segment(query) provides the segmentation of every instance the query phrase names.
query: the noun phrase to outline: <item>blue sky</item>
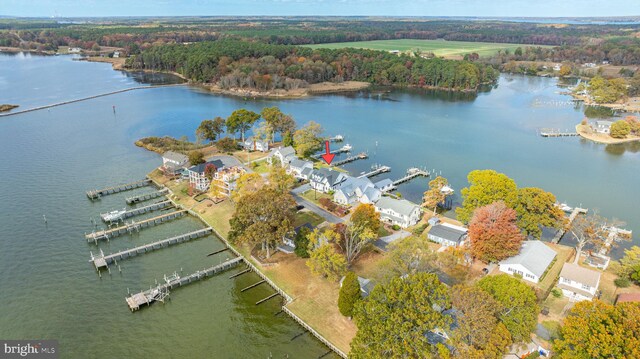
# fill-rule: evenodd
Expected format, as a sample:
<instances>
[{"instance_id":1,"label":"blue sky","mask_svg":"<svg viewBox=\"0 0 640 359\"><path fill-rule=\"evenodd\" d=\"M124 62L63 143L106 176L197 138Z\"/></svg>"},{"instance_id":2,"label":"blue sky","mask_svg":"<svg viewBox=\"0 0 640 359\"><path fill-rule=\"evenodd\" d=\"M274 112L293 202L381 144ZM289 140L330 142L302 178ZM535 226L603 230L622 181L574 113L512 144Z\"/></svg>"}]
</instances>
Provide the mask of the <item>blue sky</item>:
<instances>
[{"instance_id":1,"label":"blue sky","mask_svg":"<svg viewBox=\"0 0 640 359\"><path fill-rule=\"evenodd\" d=\"M0 0L0 15L27 16L51 16L55 15L63 17L84 16L152 16L221 15L323 15L342 16L359 15L382 16L519 16L540 17L617 16L640 15L640 0Z\"/></svg>"}]
</instances>

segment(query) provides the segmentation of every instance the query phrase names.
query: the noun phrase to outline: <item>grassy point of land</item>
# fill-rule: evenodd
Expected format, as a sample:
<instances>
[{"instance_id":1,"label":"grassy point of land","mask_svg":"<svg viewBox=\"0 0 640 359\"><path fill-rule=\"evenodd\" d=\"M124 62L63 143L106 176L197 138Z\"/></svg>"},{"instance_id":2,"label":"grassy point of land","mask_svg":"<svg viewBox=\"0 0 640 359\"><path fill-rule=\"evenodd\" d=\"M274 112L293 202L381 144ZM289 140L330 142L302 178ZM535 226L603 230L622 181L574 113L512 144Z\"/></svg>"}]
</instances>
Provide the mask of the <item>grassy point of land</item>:
<instances>
[{"instance_id":1,"label":"grassy point of land","mask_svg":"<svg viewBox=\"0 0 640 359\"><path fill-rule=\"evenodd\" d=\"M490 56L495 55L498 51L507 49L513 53L517 47L525 47L529 45L502 43L472 42L458 41L401 39L399 40L386 40L364 41L353 42L331 43L312 45L308 46L315 49L320 48L340 49L338 48L362 48L375 50L388 51L397 50L402 52L417 49L422 52L432 52L437 56L442 56L448 58L460 58L466 54L477 52L481 56Z\"/></svg>"}]
</instances>

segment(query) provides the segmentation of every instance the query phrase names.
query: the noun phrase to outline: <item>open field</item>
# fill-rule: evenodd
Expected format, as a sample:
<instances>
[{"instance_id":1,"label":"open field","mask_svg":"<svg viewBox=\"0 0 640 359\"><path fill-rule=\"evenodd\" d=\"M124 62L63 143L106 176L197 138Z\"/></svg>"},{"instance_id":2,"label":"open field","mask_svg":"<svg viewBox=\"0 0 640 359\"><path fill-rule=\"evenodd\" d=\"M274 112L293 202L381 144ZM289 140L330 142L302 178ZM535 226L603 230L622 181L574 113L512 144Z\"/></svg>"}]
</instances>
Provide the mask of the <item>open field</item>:
<instances>
[{"instance_id":1,"label":"open field","mask_svg":"<svg viewBox=\"0 0 640 359\"><path fill-rule=\"evenodd\" d=\"M501 43L469 42L459 41L402 39L400 40L384 40L353 42L333 43L310 45L308 46L312 48L328 48L332 49L353 47L354 48L363 48L375 50L389 51L394 50L404 51L417 49L424 52L432 52L437 56L441 56L449 58L454 57L460 57L466 54L475 52L482 56L490 56L495 54L499 50L509 49L512 53L518 47L524 47L528 45Z\"/></svg>"}]
</instances>

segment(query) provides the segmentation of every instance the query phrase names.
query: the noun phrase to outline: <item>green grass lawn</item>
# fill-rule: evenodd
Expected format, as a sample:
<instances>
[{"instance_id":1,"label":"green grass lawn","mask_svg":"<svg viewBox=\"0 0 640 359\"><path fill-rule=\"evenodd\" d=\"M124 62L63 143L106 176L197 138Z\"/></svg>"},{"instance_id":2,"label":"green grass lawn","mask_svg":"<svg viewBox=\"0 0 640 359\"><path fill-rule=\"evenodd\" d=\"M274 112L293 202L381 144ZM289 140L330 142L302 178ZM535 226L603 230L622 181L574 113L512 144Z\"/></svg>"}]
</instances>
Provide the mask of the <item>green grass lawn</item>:
<instances>
[{"instance_id":1,"label":"green grass lawn","mask_svg":"<svg viewBox=\"0 0 640 359\"><path fill-rule=\"evenodd\" d=\"M417 49L424 52L432 52L437 56L449 57L462 56L469 53L475 52L482 56L490 56L495 54L499 50L509 49L512 53L518 47L524 47L528 45L500 43L474 42L433 40L399 39L401 40L383 40L352 42L334 43L311 45L307 45L312 48L328 48L333 49L350 47L386 51L396 50L403 51Z\"/></svg>"},{"instance_id":2,"label":"green grass lawn","mask_svg":"<svg viewBox=\"0 0 640 359\"><path fill-rule=\"evenodd\" d=\"M334 199L332 195L327 194L317 191L311 190L309 190L301 194L302 197L319 206L322 207L318 201L322 198L327 198L331 200Z\"/></svg>"},{"instance_id":3,"label":"green grass lawn","mask_svg":"<svg viewBox=\"0 0 640 359\"><path fill-rule=\"evenodd\" d=\"M264 173L268 173L270 169L270 166L266 160L262 160L264 161L259 161L254 163L255 167L254 168L252 164L250 167L251 169L257 173L261 173L260 174Z\"/></svg>"},{"instance_id":4,"label":"green grass lawn","mask_svg":"<svg viewBox=\"0 0 640 359\"><path fill-rule=\"evenodd\" d=\"M323 222L324 222L324 219L318 215L312 212L308 211L301 211L296 214L294 223L294 227L297 227L305 224L306 223L310 223L314 228Z\"/></svg>"}]
</instances>

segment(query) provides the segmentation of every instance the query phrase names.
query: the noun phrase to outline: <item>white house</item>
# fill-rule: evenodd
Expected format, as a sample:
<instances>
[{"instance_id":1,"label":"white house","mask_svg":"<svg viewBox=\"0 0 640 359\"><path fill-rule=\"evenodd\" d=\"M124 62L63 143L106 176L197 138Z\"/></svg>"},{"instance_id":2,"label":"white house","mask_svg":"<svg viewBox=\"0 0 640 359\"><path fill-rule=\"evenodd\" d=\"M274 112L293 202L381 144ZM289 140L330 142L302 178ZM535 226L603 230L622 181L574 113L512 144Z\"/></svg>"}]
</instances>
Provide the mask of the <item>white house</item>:
<instances>
[{"instance_id":1,"label":"white house","mask_svg":"<svg viewBox=\"0 0 640 359\"><path fill-rule=\"evenodd\" d=\"M166 151L162 156L163 164L160 169L166 174L173 175L177 174L189 164L189 161L187 156L183 154L171 151Z\"/></svg>"},{"instance_id":2,"label":"white house","mask_svg":"<svg viewBox=\"0 0 640 359\"><path fill-rule=\"evenodd\" d=\"M273 158L277 158L284 167L286 165L296 158L295 154L295 150L290 146L286 146L288 147L273 149L268 159L270 163Z\"/></svg>"},{"instance_id":3,"label":"white house","mask_svg":"<svg viewBox=\"0 0 640 359\"><path fill-rule=\"evenodd\" d=\"M322 169L313 170L309 177L311 187L318 191L325 193L332 191L334 191L346 180L348 176L341 172L326 168L320 168Z\"/></svg>"},{"instance_id":4,"label":"white house","mask_svg":"<svg viewBox=\"0 0 640 359\"><path fill-rule=\"evenodd\" d=\"M338 188L335 190L334 199L335 202L343 205L351 205L358 202L366 203L371 203L377 200L381 196L369 191L368 196L365 196L365 192L370 189L376 191L372 182L367 177L358 178L347 176L346 180L340 184ZM375 199L372 202L371 198ZM361 199L366 201L362 202Z\"/></svg>"},{"instance_id":5,"label":"white house","mask_svg":"<svg viewBox=\"0 0 640 359\"><path fill-rule=\"evenodd\" d=\"M118 51L114 51L113 54L113 58L119 58L120 56L120 52Z\"/></svg>"},{"instance_id":6,"label":"white house","mask_svg":"<svg viewBox=\"0 0 640 359\"><path fill-rule=\"evenodd\" d=\"M559 64L555 64L553 68L554 71L560 71L561 69L561 65Z\"/></svg>"},{"instance_id":7,"label":"white house","mask_svg":"<svg viewBox=\"0 0 640 359\"><path fill-rule=\"evenodd\" d=\"M382 196L382 192L378 189L374 187L369 187L360 195L359 199L360 203L367 204L372 204L378 201Z\"/></svg>"},{"instance_id":8,"label":"white house","mask_svg":"<svg viewBox=\"0 0 640 359\"><path fill-rule=\"evenodd\" d=\"M519 274L523 279L537 284L549 266L553 261L557 254L554 250L539 240L529 240L523 242L520 252L515 256L505 259L499 263L499 267L500 271L510 274Z\"/></svg>"},{"instance_id":9,"label":"white house","mask_svg":"<svg viewBox=\"0 0 640 359\"><path fill-rule=\"evenodd\" d=\"M609 134L611 126L613 123L612 121L602 120L597 120L599 121L595 121L595 126L592 126L596 132L604 134Z\"/></svg>"},{"instance_id":10,"label":"white house","mask_svg":"<svg viewBox=\"0 0 640 359\"><path fill-rule=\"evenodd\" d=\"M240 143L240 144L245 150L252 151L268 152L269 150L269 141L265 140L255 139L254 137L250 137L245 140L245 141Z\"/></svg>"},{"instance_id":11,"label":"white house","mask_svg":"<svg viewBox=\"0 0 640 359\"><path fill-rule=\"evenodd\" d=\"M592 300L598 290L600 279L600 272L585 268L573 263L565 263L559 277L558 287L562 290L564 295L573 301Z\"/></svg>"},{"instance_id":12,"label":"white house","mask_svg":"<svg viewBox=\"0 0 640 359\"><path fill-rule=\"evenodd\" d=\"M455 247L460 246L464 243L467 238L467 228L447 223L437 223L430 229L427 236L429 240L440 244L446 247Z\"/></svg>"},{"instance_id":13,"label":"white house","mask_svg":"<svg viewBox=\"0 0 640 359\"><path fill-rule=\"evenodd\" d=\"M415 224L420 220L421 214L421 210L419 205L403 199L396 199L389 197L381 197L375 204L375 210L380 213L381 220L391 224L398 225L403 228L406 228Z\"/></svg>"},{"instance_id":14,"label":"white house","mask_svg":"<svg viewBox=\"0 0 640 359\"><path fill-rule=\"evenodd\" d=\"M80 48L76 47L69 47L68 49L68 53L80 53L82 50Z\"/></svg>"},{"instance_id":15,"label":"white house","mask_svg":"<svg viewBox=\"0 0 640 359\"><path fill-rule=\"evenodd\" d=\"M313 163L309 161L300 160L300 159L295 158L290 161L287 173L292 174L295 178L308 179L308 175L310 174L310 171L305 172L305 169L313 169Z\"/></svg>"},{"instance_id":16,"label":"white house","mask_svg":"<svg viewBox=\"0 0 640 359\"><path fill-rule=\"evenodd\" d=\"M294 229L294 230L283 237L283 244L278 246L277 249L285 253L289 254L293 253L296 247L295 242L296 237L303 228L307 228L309 231L313 231L313 227L310 223L306 223Z\"/></svg>"}]
</instances>

